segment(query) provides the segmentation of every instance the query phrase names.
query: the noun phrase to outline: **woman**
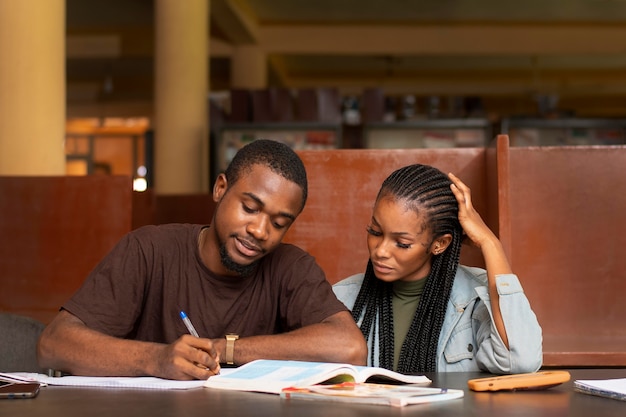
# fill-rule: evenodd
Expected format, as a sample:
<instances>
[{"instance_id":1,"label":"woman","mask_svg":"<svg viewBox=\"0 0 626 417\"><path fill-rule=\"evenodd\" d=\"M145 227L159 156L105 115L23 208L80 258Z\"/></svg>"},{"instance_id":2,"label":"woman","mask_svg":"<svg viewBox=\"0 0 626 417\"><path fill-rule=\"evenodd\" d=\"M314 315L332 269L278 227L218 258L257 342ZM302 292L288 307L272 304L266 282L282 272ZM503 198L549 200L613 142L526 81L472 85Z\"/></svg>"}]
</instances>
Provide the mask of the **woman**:
<instances>
[{"instance_id":1,"label":"woman","mask_svg":"<svg viewBox=\"0 0 626 417\"><path fill-rule=\"evenodd\" d=\"M512 272L500 242L472 206L470 189L453 174L447 176L433 167L417 164L398 169L384 181L376 199L370 224L367 228L367 242L370 256L365 274L351 276L334 285L335 294L348 307L368 342L368 365L385 367L403 373L461 371L484 371L496 374L524 373L537 371L542 363L542 340L541 329L517 278ZM459 265L461 243L464 235L480 248L487 270Z\"/></svg>"}]
</instances>

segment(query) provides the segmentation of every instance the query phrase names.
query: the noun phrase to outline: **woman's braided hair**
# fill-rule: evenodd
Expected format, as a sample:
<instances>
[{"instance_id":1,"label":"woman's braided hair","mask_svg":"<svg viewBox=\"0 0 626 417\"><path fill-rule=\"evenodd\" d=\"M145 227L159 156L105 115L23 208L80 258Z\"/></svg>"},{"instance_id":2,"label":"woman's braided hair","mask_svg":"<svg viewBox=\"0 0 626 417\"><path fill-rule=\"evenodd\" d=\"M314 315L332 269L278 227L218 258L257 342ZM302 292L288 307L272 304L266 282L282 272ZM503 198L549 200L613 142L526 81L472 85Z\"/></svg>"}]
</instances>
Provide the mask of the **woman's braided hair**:
<instances>
[{"instance_id":1,"label":"woman's braided hair","mask_svg":"<svg viewBox=\"0 0 626 417\"><path fill-rule=\"evenodd\" d=\"M452 242L442 254L432 256L432 266L416 311L401 350L397 371L404 373L429 372L436 371L436 356L438 341L446 309L459 260L462 236L462 228L458 220L458 203L450 188L451 182L447 176L437 169L426 165L416 164L395 170L383 183L376 199L377 202L383 197L392 197L422 216L425 226L432 234L433 241L444 234L452 234ZM362 317L361 330L366 339L373 337L372 326L377 315L379 319L379 366L392 370L394 361L394 344L392 302L392 283L385 282L376 278L370 260L367 266L363 283L352 311L353 318L357 321ZM372 349L370 361L374 362L374 349Z\"/></svg>"}]
</instances>

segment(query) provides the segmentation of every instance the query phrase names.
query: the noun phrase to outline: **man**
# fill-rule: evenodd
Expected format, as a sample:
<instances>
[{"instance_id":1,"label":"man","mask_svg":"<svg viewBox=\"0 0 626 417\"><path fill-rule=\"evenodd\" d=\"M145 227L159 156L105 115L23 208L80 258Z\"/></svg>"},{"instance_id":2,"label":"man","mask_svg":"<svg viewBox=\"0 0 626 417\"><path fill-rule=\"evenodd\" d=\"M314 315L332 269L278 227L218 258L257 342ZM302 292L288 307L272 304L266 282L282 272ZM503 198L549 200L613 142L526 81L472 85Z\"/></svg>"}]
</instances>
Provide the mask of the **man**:
<instances>
[{"instance_id":1,"label":"man","mask_svg":"<svg viewBox=\"0 0 626 417\"><path fill-rule=\"evenodd\" d=\"M346 308L335 297L321 269L310 255L295 246L281 243L285 234L303 208L307 197L306 171L300 158L286 145L271 140L256 140L241 149L223 174L218 175L213 191L216 209L210 226L180 224L142 227L125 236L93 271L83 285L65 305L42 334L38 346L40 366L79 375L149 375L173 379L205 379L220 372L220 363L242 364L258 358L305 360L365 364L367 351L363 336ZM186 311L199 336L190 335L179 315L180 311Z\"/></svg>"}]
</instances>

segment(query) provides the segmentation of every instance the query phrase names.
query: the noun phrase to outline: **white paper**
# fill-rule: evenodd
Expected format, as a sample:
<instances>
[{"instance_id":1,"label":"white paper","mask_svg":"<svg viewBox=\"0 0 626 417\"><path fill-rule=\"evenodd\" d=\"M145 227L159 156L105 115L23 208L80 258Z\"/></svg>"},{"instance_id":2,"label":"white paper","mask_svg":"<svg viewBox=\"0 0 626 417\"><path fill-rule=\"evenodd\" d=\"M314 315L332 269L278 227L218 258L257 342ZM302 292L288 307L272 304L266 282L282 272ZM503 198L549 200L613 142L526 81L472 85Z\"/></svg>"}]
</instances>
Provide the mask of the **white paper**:
<instances>
[{"instance_id":1,"label":"white paper","mask_svg":"<svg viewBox=\"0 0 626 417\"><path fill-rule=\"evenodd\" d=\"M624 395L626 396L626 378L622 378L620 379L592 380L577 380L576 382L587 386L593 388L603 391L608 391Z\"/></svg>"},{"instance_id":2,"label":"white paper","mask_svg":"<svg viewBox=\"0 0 626 417\"><path fill-rule=\"evenodd\" d=\"M153 377L101 377L79 376L50 377L44 374L32 373L8 373L3 375L18 377L27 380L35 380L43 384L61 386L90 387L115 388L130 388L149 389L172 390L183 390L203 387L205 380L196 380L186 381L172 380Z\"/></svg>"}]
</instances>

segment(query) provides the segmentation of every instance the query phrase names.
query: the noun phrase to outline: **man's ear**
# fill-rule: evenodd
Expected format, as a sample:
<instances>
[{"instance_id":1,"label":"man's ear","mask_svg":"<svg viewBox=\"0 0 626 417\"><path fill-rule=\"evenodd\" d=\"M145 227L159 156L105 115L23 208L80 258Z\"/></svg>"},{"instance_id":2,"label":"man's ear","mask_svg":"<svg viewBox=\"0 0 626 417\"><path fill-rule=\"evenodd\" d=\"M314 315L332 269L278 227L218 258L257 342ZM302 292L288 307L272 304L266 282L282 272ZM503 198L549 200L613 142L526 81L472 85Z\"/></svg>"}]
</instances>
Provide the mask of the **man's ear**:
<instances>
[{"instance_id":1,"label":"man's ear","mask_svg":"<svg viewBox=\"0 0 626 417\"><path fill-rule=\"evenodd\" d=\"M227 178L226 180L225 174L222 173L218 175L213 188L213 198L214 202L218 203L222 198L226 191L228 187Z\"/></svg>"},{"instance_id":2,"label":"man's ear","mask_svg":"<svg viewBox=\"0 0 626 417\"><path fill-rule=\"evenodd\" d=\"M433 255L439 255L443 253L447 248L450 244L452 240L452 234L445 234L435 239L431 245L430 250Z\"/></svg>"}]
</instances>

